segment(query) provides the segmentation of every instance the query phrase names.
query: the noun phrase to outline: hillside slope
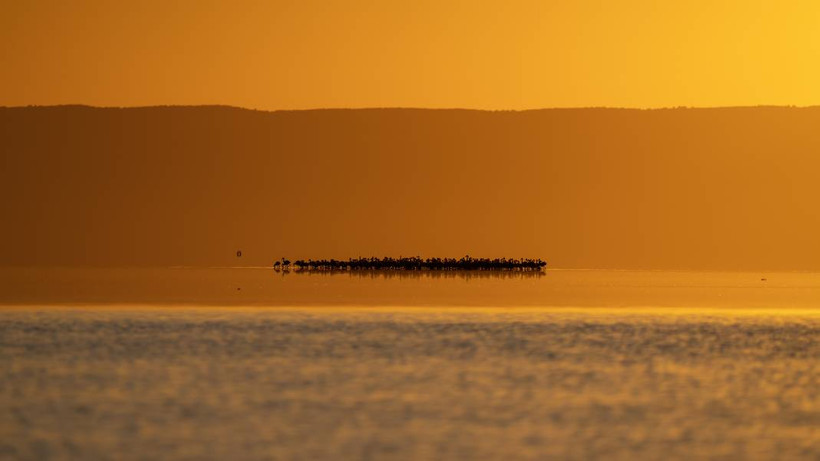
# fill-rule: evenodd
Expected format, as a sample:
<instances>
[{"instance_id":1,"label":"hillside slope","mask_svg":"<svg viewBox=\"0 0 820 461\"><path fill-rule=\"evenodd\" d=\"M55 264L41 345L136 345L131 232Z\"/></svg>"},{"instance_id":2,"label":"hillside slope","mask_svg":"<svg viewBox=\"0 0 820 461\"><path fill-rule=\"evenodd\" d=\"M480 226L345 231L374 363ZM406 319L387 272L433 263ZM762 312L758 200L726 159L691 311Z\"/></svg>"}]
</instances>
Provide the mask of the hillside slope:
<instances>
[{"instance_id":1,"label":"hillside slope","mask_svg":"<svg viewBox=\"0 0 820 461\"><path fill-rule=\"evenodd\" d=\"M516 112L449 110L382 109L261 112L225 107L98 108L64 106L54 107L0 108L0 265L267 265L278 257L305 258L381 255L541 257L553 267L595 268L820 270L820 222L817 201L820 197L820 108L746 108L641 110L609 109L562 109Z\"/></svg>"}]
</instances>

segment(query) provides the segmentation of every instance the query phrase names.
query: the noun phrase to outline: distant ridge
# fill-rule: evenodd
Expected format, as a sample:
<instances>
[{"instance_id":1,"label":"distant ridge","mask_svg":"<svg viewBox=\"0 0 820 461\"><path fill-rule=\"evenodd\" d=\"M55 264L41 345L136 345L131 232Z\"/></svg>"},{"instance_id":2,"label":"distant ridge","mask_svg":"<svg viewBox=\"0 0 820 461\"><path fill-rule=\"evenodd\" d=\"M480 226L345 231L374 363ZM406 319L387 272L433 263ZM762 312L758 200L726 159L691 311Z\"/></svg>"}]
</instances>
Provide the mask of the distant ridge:
<instances>
[{"instance_id":1,"label":"distant ridge","mask_svg":"<svg viewBox=\"0 0 820 461\"><path fill-rule=\"evenodd\" d=\"M648 111L689 110L774 109L817 109L820 105L781 105L717 106L680 106L658 107L627 107L605 106L565 107L549 107L525 109L488 109L459 107L441 108L402 106L368 107L325 107L290 109L262 109L224 104L178 105L113 106L101 106L77 103L79 104L70 104L8 106L0 105L0 109L29 109L72 108L110 110L180 109L219 109L236 110L260 113L276 113L330 111L453 111L499 113L523 113L545 111L607 110Z\"/></svg>"},{"instance_id":2,"label":"distant ridge","mask_svg":"<svg viewBox=\"0 0 820 461\"><path fill-rule=\"evenodd\" d=\"M815 202L820 193L816 172L820 170L820 107L766 107L638 109L549 109L518 111L486 111L466 109L321 109L271 112L225 106L178 106L135 108L97 108L86 106L0 107L0 265L193 266L234 265L236 247L244 250L242 264L259 266L284 253L345 259L360 254L438 254L443 256L525 254L549 255L551 267L740 270L820 270L820 219Z\"/></svg>"}]
</instances>

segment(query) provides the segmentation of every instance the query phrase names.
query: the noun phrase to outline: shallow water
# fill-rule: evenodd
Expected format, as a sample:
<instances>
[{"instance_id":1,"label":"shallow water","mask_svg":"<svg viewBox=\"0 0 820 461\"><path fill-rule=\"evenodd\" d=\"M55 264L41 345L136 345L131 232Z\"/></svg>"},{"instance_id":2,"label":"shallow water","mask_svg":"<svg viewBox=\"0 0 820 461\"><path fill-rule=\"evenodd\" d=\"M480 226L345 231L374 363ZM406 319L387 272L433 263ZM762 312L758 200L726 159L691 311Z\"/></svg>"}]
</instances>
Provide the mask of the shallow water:
<instances>
[{"instance_id":1,"label":"shallow water","mask_svg":"<svg viewBox=\"0 0 820 461\"><path fill-rule=\"evenodd\" d=\"M5 270L0 311L0 458L171 459L465 459L618 458L817 459L820 455L820 278L815 274L746 274L552 271L541 277L376 277L282 274L257 269L89 270Z\"/></svg>"},{"instance_id":2,"label":"shallow water","mask_svg":"<svg viewBox=\"0 0 820 461\"><path fill-rule=\"evenodd\" d=\"M368 272L316 273L276 272L268 268L84 269L0 269L0 305L185 305L208 306L389 306L602 307L607 308L660 307L760 309L820 309L820 273L766 273L549 270L543 273L499 272Z\"/></svg>"}]
</instances>

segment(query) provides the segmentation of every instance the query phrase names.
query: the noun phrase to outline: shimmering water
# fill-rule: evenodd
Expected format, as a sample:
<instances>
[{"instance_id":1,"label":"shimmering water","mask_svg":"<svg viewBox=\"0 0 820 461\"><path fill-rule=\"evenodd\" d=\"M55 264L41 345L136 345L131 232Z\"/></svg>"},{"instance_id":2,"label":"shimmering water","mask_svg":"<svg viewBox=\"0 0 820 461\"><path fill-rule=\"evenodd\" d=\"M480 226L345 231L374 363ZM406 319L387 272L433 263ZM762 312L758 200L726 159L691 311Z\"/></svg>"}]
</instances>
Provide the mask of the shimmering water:
<instances>
[{"instance_id":1,"label":"shimmering water","mask_svg":"<svg viewBox=\"0 0 820 461\"><path fill-rule=\"evenodd\" d=\"M541 277L404 277L286 274L254 269L86 270L3 270L0 304L0 458L17 459L469 459L618 458L817 459L820 455L820 276L813 274L752 274L552 271Z\"/></svg>"}]
</instances>

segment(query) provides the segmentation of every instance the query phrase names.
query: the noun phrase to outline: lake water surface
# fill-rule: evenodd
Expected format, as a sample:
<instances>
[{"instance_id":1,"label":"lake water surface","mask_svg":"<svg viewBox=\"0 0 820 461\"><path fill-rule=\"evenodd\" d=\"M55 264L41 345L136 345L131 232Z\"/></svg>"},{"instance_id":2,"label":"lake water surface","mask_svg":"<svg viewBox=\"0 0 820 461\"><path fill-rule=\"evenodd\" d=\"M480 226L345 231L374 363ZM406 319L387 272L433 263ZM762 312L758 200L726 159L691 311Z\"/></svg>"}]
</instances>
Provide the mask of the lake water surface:
<instances>
[{"instance_id":1,"label":"lake water surface","mask_svg":"<svg viewBox=\"0 0 820 461\"><path fill-rule=\"evenodd\" d=\"M205 269L0 269L0 459L478 459L609 458L818 459L820 452L820 274L593 271L548 271L541 275L523 274L276 273L269 269L239 268Z\"/></svg>"}]
</instances>

